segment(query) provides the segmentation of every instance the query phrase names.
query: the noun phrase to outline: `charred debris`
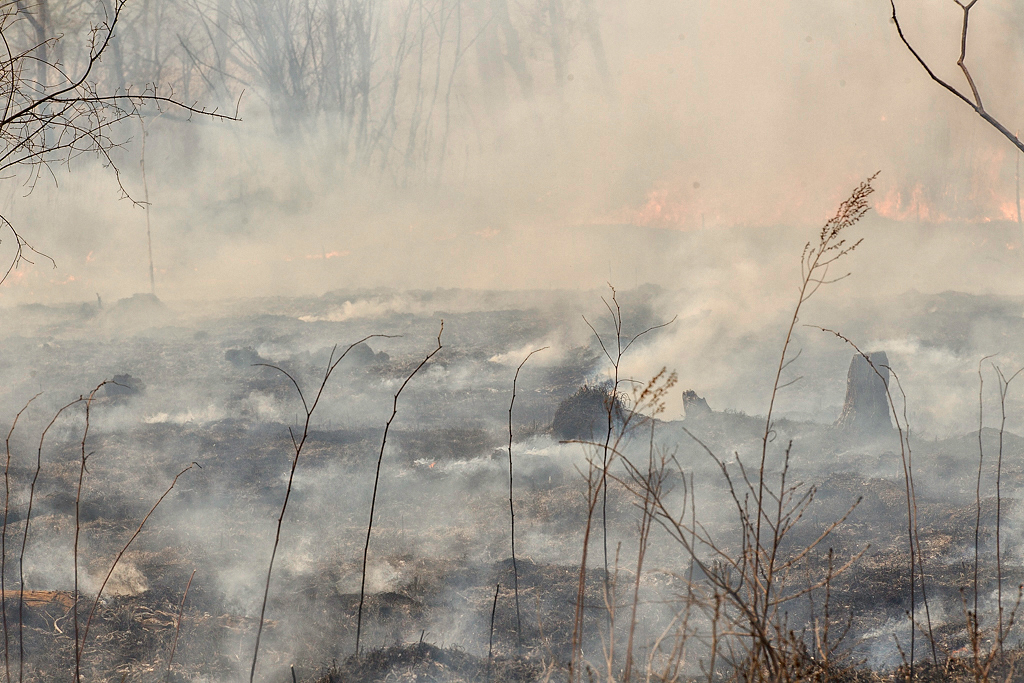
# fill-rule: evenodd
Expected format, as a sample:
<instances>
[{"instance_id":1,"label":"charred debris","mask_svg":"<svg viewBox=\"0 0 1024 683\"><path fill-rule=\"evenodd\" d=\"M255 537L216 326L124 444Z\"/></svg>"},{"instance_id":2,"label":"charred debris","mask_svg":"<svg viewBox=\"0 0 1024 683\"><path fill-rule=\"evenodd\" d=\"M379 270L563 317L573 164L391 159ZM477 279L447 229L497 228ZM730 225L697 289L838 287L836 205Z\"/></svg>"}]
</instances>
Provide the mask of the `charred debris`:
<instances>
[{"instance_id":1,"label":"charred debris","mask_svg":"<svg viewBox=\"0 0 1024 683\"><path fill-rule=\"evenodd\" d=\"M580 441L599 442L610 420L618 432L636 404L633 392L611 393L599 379L600 358L593 347L570 348L555 361L524 366L513 424L518 559L514 568L508 550L506 425L479 416L507 412L509 363L501 364L479 328L512 330L505 348L518 349L557 325L534 310L482 315L446 312L447 350L410 383L407 413L399 412L384 455L379 506L362 606L365 648L353 657L370 458L380 449L380 427L369 407L352 417L351 406L383 406L396 381L414 368L436 317L391 315L383 320L406 337L358 344L309 432L269 593L257 679L314 681L540 681L567 675L574 660L596 677L607 632L608 590L630 607L636 590L636 661L659 662L653 642L680 615L678 601L716 571L711 557L701 566L681 558L680 549L654 531L638 572L636 479L627 469L611 468L606 527L612 553L607 572L596 550L581 585L579 551L589 522L594 544L603 532L586 496L588 455ZM266 315L248 318L232 315L188 326L180 324L131 332L113 352L108 342L79 343L49 331L32 341L6 339L36 361L42 380L71 371L67 385L106 371L114 379L94 401L83 492L76 496L82 420L68 422L45 443L25 561L25 595L20 595L18 536L25 528L23 484L31 478L43 411L26 413L13 436L5 595L12 663L18 663L16 625L21 608L27 680L47 680L73 666L75 595L68 579L74 531L81 532L79 619L90 610L98 583L181 462L199 461L204 469L185 474L120 562L98 604L82 659L84 680L244 680L257 626L260 570L265 570L268 531L285 491L283 458L299 425L288 385L265 366L274 365L303 381L313 378L328 358L327 342L341 333L359 339L382 320L340 324ZM1011 554L995 566L995 530L1002 515L1004 548L1015 542L1016 492L1024 483L1024 439L987 426L980 432L986 492L998 454L1003 459L1001 500L987 492L977 501L979 433L915 443L918 532L923 540L920 559L909 556L898 429L879 409L891 380L885 353L849 356L844 402L834 423L780 417L773 424L777 443L792 441L791 475L815 491L785 547L809 547L854 501L859 501L807 568L813 577L857 558L829 589L829 609L845 653L830 676L890 680L902 665L894 634L905 648L912 562L924 560L935 647L949 653L942 676L970 678L971 631L957 613L965 588L989 596L1002 584L1007 615L1024 572ZM664 472L662 485L681 493L692 477L709 528L721 529L725 555L742 554L742 541L715 512L730 495L707 452L740 453L759 440L764 419L713 406L694 390L676 390L684 415L639 420L616 447L634 462L648 462L651 429L684 469ZM821 623L824 592L788 605L791 625ZM181 388L184 367L205 393L163 400ZM629 620L622 607L615 632L623 649ZM678 679L698 677L705 650ZM934 666L918 644L916 667ZM582 633L572 612L582 604ZM519 619L512 587L518 583Z\"/></svg>"}]
</instances>

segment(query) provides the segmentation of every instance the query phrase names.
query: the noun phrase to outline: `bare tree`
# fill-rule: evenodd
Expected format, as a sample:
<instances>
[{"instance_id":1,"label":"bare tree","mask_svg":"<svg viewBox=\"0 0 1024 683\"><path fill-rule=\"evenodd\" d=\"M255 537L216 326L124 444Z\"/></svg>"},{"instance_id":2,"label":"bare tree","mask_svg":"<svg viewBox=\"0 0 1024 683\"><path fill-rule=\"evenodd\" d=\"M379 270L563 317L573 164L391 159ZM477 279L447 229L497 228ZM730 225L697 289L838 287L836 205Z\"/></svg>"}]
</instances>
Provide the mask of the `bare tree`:
<instances>
[{"instance_id":1,"label":"bare tree","mask_svg":"<svg viewBox=\"0 0 1024 683\"><path fill-rule=\"evenodd\" d=\"M0 4L0 39L4 48L0 55L0 100L4 106L0 118L0 174L7 179L21 177L30 192L45 172L53 177L56 166L67 166L80 155L97 155L112 169L120 184L117 168L110 155L123 141L119 124L139 115L143 107L172 108L185 114L225 120L238 120L237 114L222 114L178 98L174 93L151 83L137 90L130 86L106 88L99 85L101 59L112 50L113 39L127 0L99 0L102 19L89 25L78 48L81 59L68 58L64 48L64 37L51 26L49 19L52 13L49 0L43 0L31 6L21 0ZM0 227L12 234L14 241L14 253L10 266L0 278L0 283L23 261L29 262L32 253L49 259L33 248L10 222L0 215Z\"/></svg>"},{"instance_id":2,"label":"bare tree","mask_svg":"<svg viewBox=\"0 0 1024 683\"><path fill-rule=\"evenodd\" d=\"M903 43L917 61L925 70L930 78L969 106L983 119L997 130L1021 151L1024 151L1024 144L1016 134L1011 131L985 109L980 92L966 64L970 12L979 0L971 0L965 3L961 0L953 0L962 12L962 22L959 57L957 64L963 74L970 91L969 95L938 76L912 45L906 37L897 15L895 0L890 0L892 11L892 20Z\"/></svg>"}]
</instances>

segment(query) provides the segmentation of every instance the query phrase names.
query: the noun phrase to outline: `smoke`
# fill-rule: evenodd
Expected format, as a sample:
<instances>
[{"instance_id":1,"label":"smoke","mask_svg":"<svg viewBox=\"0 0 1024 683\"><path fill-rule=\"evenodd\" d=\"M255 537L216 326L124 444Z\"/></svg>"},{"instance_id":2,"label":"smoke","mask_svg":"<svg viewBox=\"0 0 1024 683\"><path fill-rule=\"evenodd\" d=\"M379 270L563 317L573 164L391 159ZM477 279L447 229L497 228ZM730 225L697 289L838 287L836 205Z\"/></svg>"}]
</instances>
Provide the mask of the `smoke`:
<instances>
[{"instance_id":1,"label":"smoke","mask_svg":"<svg viewBox=\"0 0 1024 683\"><path fill-rule=\"evenodd\" d=\"M583 39L571 52L565 83L556 83L538 60L533 99L511 99L502 110L486 107L477 64L469 60L458 78L467 95L454 111L450 162L441 173L395 177L372 167L352 168L338 151L340 130L327 119L297 117L283 131L270 92L243 97L242 122L178 121L169 116L149 121L146 166L158 294L165 300L308 294L346 287L519 289L524 288L596 288L609 280L621 287L648 282L683 290L706 281L706 269L722 271L720 281L753 280L765 295L786 290L774 256L758 251L768 241L790 255L857 181L881 168L875 208L915 236L913 257L875 251L877 270L924 270L935 281L936 261L957 257L948 235L915 224L973 221L976 238L1019 248L1019 234L1001 235L996 222L1014 220L1014 160L1006 143L962 104L931 82L899 42L885 7L859 2L809 14L801 7L736 2L707 9L668 3L599 7L613 86L609 97ZM130 199L120 200L115 177L84 157L30 194L11 183L4 212L59 268L43 259L19 269L3 291L4 301L113 301L148 288L146 209L141 206L140 133L126 130L132 141L114 156ZM978 8L969 61L994 113L1017 111L1017 37L991 21L1015 9L997 4ZM907 33L942 76L954 80L958 12L921 12L909 6L903 19ZM978 291L1020 270L971 277L963 267L961 288ZM524 40L539 51L544 42L523 29ZM328 318L363 314L340 306ZM893 228L875 221L887 244Z\"/></svg>"},{"instance_id":2,"label":"smoke","mask_svg":"<svg viewBox=\"0 0 1024 683\"><path fill-rule=\"evenodd\" d=\"M527 94L503 36L490 24L465 51L466 66L453 81L446 157L439 154L441 110L410 128L422 102L404 88L392 113L374 120L389 142L356 159L343 122L327 110L283 111L283 96L261 83L242 99L241 123L149 117L143 179L141 134L119 128L118 174L83 156L32 190L9 182L0 209L44 256L20 265L0 289L0 413L10 416L41 390L13 438L14 503L23 508L37 452L43 456L40 511L27 556L27 583L44 591L72 587L69 519L84 419L76 408L56 423L39 452L37 438L58 408L114 374L138 377L146 388L128 397L102 394L92 409L84 532L84 590L95 592L111 558L181 466L199 462L162 506L107 590L112 599L182 588L195 566L198 610L243 621L257 612L303 407L289 376L312 397L334 352L369 334L381 334L344 361L322 395L296 476L271 589L269 649L278 665L298 651L324 658L348 654L374 470L396 390L433 345L443 319L445 349L407 386L384 453L379 505L365 579L376 600L406 598L407 617L372 632L372 646L432 637L484 653L490 599L510 556L507 432L512 375L531 351L541 348L520 373L513 431L519 557L534 575L531 600L554 585L553 615L539 608L529 617L563 637L587 519L584 476L594 451L547 434L555 409L580 386L609 380L616 305L621 305L624 344L641 334L624 357L619 376L645 382L666 367L680 376L655 429L655 441L695 478L701 520L727 551L737 543L737 523L719 467L682 427L682 390L693 389L716 411L710 423L685 423L734 472L757 459L784 333L796 304L801 249L857 183L881 168L871 214L850 232L862 242L804 308L795 330L786 388L777 396L773 449L791 438L798 475L843 489L806 519L821 527L864 492L831 479L850 480L882 501L853 521L845 550L857 546L863 527L897 518L892 492L899 441L838 445L828 427L840 413L852 348L817 326L841 331L867 352L885 351L903 390L893 393L922 456L918 482L932 519L953 520L972 501L973 431L978 429L978 360L985 355L984 427L1002 424L994 363L1011 374L1024 363L1020 350L1022 237L1015 199L1017 160L1004 140L926 76L899 42L884 3L842 3L809 11L802 3L597 3L610 79L604 79L579 3L564 65L552 56L545 14L527 3L515 19L533 86ZM1020 110L1021 36L1005 28L1022 17L1010 2L979 4L968 60L996 117ZM650 644L673 618L686 553L657 530L641 587L645 610L638 639ZM957 79L958 14L900 6L906 32L944 78ZM638 549L636 499L620 487L608 500L612 548L633 563ZM871 666L893 666L892 636L908 634L905 618L880 610L860 625ZM249 635L244 626L215 642L242 671ZM1005 402L1010 432L1024 429L1017 383ZM639 463L650 455L646 433L626 439L622 452ZM1020 511L1006 516L1006 543L1019 546ZM147 217L152 231L156 299L149 296ZM685 486L674 472L668 504L683 509ZM425 58L387 73L409 84ZM595 545L590 556L591 579L605 567ZM963 560L966 544L957 536L946 555ZM447 72L454 52L443 52L430 67ZM602 651L596 628L584 649ZM956 620L935 607L934 623Z\"/></svg>"}]
</instances>

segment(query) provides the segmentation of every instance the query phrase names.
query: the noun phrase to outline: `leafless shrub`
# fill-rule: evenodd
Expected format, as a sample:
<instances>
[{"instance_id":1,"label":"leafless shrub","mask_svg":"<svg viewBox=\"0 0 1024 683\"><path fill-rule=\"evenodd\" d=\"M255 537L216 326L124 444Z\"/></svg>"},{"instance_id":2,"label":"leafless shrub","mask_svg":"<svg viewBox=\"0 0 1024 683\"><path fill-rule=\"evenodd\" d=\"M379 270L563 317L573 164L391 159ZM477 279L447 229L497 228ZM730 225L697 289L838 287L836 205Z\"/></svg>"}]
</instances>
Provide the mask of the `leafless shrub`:
<instances>
[{"instance_id":1,"label":"leafless shrub","mask_svg":"<svg viewBox=\"0 0 1024 683\"><path fill-rule=\"evenodd\" d=\"M872 192L873 175L858 186L820 230L817 241L806 243L801 257L802 277L797 301L784 339L769 402L757 468L750 471L737 453L732 467L694 434L686 432L717 465L732 502L739 536L737 548L717 537L697 519L685 472L674 456L665 455L655 460L652 447L646 464L636 465L608 440L604 446L620 457L629 478L623 480L648 515L683 549L691 564L703 576L697 581L688 576L688 597L695 598L711 633L701 637L708 657L706 669L710 682L718 674L719 660L738 678L749 681L776 681L800 679L799 667L806 661L807 645L790 630L786 622L784 606L800 598L810 599L816 590L825 589L827 604L832 579L849 568L864 552L866 548L836 567L830 551L827 571L821 576L811 577L806 565L815 551L857 506L859 500L808 543L794 548L788 539L804 518L815 495L815 488L790 480L791 442L785 446L777 467L769 467L769 446L776 438L774 411L779 392L799 379L784 381L783 374L799 355L789 353L802 307L822 286L846 276L829 277L834 264L857 247L861 241L848 242L844 232L859 221L868 209L867 198ZM669 470L684 483L684 504L678 507L669 502ZM816 651L829 657L833 652L826 630L816 633ZM685 627L679 633L673 656L680 657L692 635ZM658 376L648 384L648 390L656 392Z\"/></svg>"}]
</instances>

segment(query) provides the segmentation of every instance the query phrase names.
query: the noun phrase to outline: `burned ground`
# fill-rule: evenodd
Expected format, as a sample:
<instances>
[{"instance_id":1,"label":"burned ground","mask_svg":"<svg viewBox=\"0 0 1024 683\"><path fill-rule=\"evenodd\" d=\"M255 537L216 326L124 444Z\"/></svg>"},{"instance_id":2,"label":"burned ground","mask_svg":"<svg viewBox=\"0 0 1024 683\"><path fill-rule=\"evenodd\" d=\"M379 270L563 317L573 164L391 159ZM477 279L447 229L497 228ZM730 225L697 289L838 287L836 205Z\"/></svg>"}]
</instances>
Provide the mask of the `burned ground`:
<instances>
[{"instance_id":1,"label":"burned ground","mask_svg":"<svg viewBox=\"0 0 1024 683\"><path fill-rule=\"evenodd\" d=\"M384 453L378 510L369 556L361 657L353 658L363 547L373 475L395 390L428 350L443 316L433 311L331 321L332 296L319 301L260 302L190 318L165 308L146 307L128 329L111 321L121 308L83 314L81 307L26 309L26 333L4 338L1 368L4 406L10 416L42 388L12 437L5 584L10 660L17 663L20 542L41 433L57 408L117 374L131 376L136 391L98 398L91 407L87 471L77 511L81 535L79 616L83 622L114 558L180 469L195 461L124 556L98 606L82 661L87 680L151 680L165 671L185 587L196 570L182 611L173 669L176 680L234 680L248 673L269 553L291 462L292 436L302 431L302 406L288 377L255 361L286 369L308 393L316 388L333 348L379 332L403 338L370 340L339 367L315 414L295 479L271 585L259 669L264 680L287 680L294 665L298 680L541 681L566 667L571 651L583 539L588 521L586 447L562 443L550 429L559 405L582 386L600 379L599 348L563 332L562 307L445 312L445 351L409 384ZM837 564L865 552L830 588L832 615L851 624L843 645L849 662L888 673L901 663L892 637L905 638L910 585L903 458L896 433L861 439L796 415L776 421L772 438L780 450L792 441L790 477L816 493L787 543L804 548L857 503L801 572L820 576L831 548ZM968 644L961 591L974 592L975 528L978 535L978 592L989 615L1000 578L1009 608L1023 579L1018 496L1024 481L1024 439L987 427L982 431L983 495L978 516L978 432L912 440L919 524L935 642L943 652L961 652ZM73 664L73 540L84 421L71 409L44 441L24 566L26 596L23 629L28 680L46 680ZM647 661L659 636L678 615L693 564L683 547L656 528L640 578L636 581L638 507L626 469L614 469L608 501L609 575L621 629L638 589L638 656ZM764 419L734 411L711 411L680 420L667 414L654 423L655 439L695 481L701 516L727 553L738 549L730 493L708 448L734 473L755 459ZM592 522L581 641L585 662L600 667L606 642L605 566L600 535L601 501ZM509 526L507 426L512 374L527 352L557 338L562 348L546 363L540 353L520 374L513 426L517 577L512 572ZM1003 561L999 577L994 563L996 506L992 482L1001 436ZM650 421L623 442L628 458L647 458ZM791 606L790 624L810 623L811 603ZM665 480L677 503L684 484L678 472ZM845 349L836 354L840 374L850 357Z\"/></svg>"}]
</instances>

